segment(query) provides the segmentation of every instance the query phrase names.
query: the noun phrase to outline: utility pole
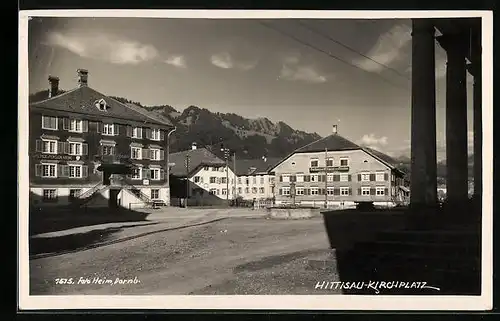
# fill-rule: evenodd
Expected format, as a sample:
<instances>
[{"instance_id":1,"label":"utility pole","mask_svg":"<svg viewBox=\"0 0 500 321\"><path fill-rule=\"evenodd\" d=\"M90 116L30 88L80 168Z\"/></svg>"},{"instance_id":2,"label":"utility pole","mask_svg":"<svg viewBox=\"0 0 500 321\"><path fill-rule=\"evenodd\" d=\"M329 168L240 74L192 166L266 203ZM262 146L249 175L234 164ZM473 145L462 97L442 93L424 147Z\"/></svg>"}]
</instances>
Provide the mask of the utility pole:
<instances>
[{"instance_id":1,"label":"utility pole","mask_svg":"<svg viewBox=\"0 0 500 321\"><path fill-rule=\"evenodd\" d=\"M235 204L233 205L236 205L237 193L237 182L236 165L236 152L234 152L233 155L233 167L234 185L234 191L233 195Z\"/></svg>"},{"instance_id":2,"label":"utility pole","mask_svg":"<svg viewBox=\"0 0 500 321\"><path fill-rule=\"evenodd\" d=\"M186 208L188 207L189 189L189 170L190 160L190 156L188 153L186 156L186 163L185 161L186 169L186 192L185 207Z\"/></svg>"},{"instance_id":3,"label":"utility pole","mask_svg":"<svg viewBox=\"0 0 500 321\"><path fill-rule=\"evenodd\" d=\"M221 151L225 152L224 153L225 164L226 170L226 199L228 205L229 203L229 166L228 168L230 152L228 148L223 147L222 143L221 145Z\"/></svg>"},{"instance_id":4,"label":"utility pole","mask_svg":"<svg viewBox=\"0 0 500 321\"><path fill-rule=\"evenodd\" d=\"M324 176L325 182L325 210L328 206L328 189L327 191L328 185L328 168L327 164L328 158L328 150L329 149L325 148L325 178Z\"/></svg>"}]
</instances>

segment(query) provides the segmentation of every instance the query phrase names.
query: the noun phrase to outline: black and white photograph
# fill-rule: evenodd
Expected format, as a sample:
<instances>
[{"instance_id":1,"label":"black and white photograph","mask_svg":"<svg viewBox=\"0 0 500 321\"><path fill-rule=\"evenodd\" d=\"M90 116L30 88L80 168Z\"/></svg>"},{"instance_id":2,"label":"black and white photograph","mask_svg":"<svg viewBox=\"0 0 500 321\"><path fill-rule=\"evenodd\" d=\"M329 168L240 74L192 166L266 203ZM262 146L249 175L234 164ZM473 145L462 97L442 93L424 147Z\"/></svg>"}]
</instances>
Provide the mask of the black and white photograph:
<instances>
[{"instance_id":1,"label":"black and white photograph","mask_svg":"<svg viewBox=\"0 0 500 321\"><path fill-rule=\"evenodd\" d=\"M492 56L492 14L486 11L437 12L345 12L193 10L113 11L20 11L19 110L19 278L21 308L52 309L76 308L249 309L397 309L488 309L492 304Z\"/></svg>"}]
</instances>

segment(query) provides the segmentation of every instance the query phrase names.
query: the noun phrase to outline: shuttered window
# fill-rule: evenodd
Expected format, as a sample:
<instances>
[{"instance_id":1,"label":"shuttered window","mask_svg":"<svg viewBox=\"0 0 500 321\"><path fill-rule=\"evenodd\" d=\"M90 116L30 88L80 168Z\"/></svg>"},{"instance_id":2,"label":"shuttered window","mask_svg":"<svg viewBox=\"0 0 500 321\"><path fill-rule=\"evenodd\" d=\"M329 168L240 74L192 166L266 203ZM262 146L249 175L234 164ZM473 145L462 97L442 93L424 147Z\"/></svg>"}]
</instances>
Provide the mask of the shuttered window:
<instances>
[{"instance_id":1,"label":"shuttered window","mask_svg":"<svg viewBox=\"0 0 500 321\"><path fill-rule=\"evenodd\" d=\"M58 128L58 118L56 117L46 116L42 116L42 129L57 130Z\"/></svg>"}]
</instances>

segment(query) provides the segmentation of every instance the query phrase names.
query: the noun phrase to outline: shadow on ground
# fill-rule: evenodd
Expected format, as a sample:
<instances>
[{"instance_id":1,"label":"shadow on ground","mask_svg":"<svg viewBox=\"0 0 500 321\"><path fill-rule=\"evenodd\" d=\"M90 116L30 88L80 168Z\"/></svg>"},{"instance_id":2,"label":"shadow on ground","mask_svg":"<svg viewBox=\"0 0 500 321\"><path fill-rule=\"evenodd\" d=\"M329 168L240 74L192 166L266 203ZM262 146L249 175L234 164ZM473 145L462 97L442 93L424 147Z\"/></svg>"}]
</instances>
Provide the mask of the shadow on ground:
<instances>
[{"instance_id":1,"label":"shadow on ground","mask_svg":"<svg viewBox=\"0 0 500 321\"><path fill-rule=\"evenodd\" d=\"M397 210L384 212L377 211L362 213L357 211L330 213L324 213L325 226L332 248L336 249L335 254L340 281L349 283L343 290L344 294L420 295L481 295L480 234L480 226L473 222L457 222L459 212L463 211L472 218L476 209L465 204L458 207L440 209L430 215L415 216L410 210L399 212Z\"/></svg>"},{"instance_id":2,"label":"shadow on ground","mask_svg":"<svg viewBox=\"0 0 500 321\"><path fill-rule=\"evenodd\" d=\"M131 228L139 226L152 225L158 223L150 223L148 224L144 224L130 225L108 228L100 230L94 230L84 233L79 233L54 237L40 238L36 237L30 239L29 250L29 255L34 256L42 254L49 254L53 255L63 253L76 251L80 250L110 241L112 239L112 235L126 228Z\"/></svg>"},{"instance_id":3,"label":"shadow on ground","mask_svg":"<svg viewBox=\"0 0 500 321\"><path fill-rule=\"evenodd\" d=\"M68 206L57 206L41 208L40 207L30 206L29 221L29 236L46 233L94 225L111 223L132 222L145 222L150 212L125 209L121 208L117 209L105 208L83 208Z\"/></svg>"}]
</instances>

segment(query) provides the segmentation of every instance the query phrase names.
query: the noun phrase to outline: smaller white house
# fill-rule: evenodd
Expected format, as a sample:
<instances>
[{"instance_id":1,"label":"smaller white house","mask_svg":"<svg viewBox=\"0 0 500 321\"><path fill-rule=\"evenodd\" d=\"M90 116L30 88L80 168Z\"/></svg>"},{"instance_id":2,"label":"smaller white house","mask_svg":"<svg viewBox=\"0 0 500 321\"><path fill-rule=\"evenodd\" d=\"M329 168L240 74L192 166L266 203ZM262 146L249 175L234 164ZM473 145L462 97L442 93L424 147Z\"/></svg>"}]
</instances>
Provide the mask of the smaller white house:
<instances>
[{"instance_id":1,"label":"smaller white house","mask_svg":"<svg viewBox=\"0 0 500 321\"><path fill-rule=\"evenodd\" d=\"M235 175L231 168L227 167L225 161L218 157L206 148L198 148L193 144L191 150L184 151L171 154L169 158L169 163L171 164L170 173L171 205L180 204L180 199L188 198L188 205L211 205L220 204L234 199L234 193Z\"/></svg>"},{"instance_id":2,"label":"smaller white house","mask_svg":"<svg viewBox=\"0 0 500 321\"><path fill-rule=\"evenodd\" d=\"M235 171L237 176L236 191L236 197L239 197L245 200L272 200L275 196L275 176L268 171L271 167L279 161L279 159L262 157L261 159L250 159L248 160L244 159L236 161L236 167Z\"/></svg>"}]
</instances>

